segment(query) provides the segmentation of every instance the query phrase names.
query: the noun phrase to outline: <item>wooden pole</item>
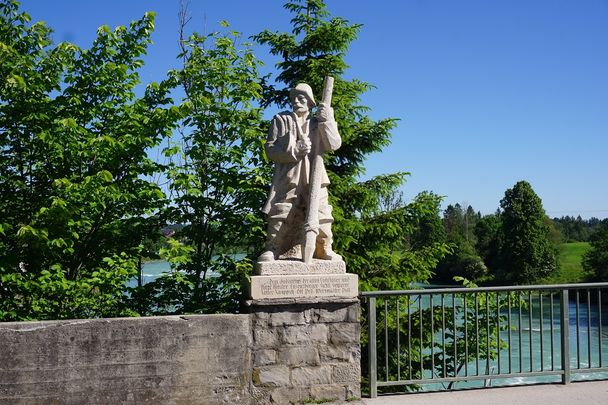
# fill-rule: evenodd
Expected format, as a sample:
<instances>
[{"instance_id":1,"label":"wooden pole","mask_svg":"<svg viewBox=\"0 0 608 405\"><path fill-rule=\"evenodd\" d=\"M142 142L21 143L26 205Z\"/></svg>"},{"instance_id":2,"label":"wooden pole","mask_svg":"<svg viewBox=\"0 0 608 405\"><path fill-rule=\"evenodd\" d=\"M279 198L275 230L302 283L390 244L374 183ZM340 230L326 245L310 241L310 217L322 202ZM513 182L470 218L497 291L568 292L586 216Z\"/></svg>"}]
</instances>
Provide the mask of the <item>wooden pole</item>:
<instances>
[{"instance_id":1,"label":"wooden pole","mask_svg":"<svg viewBox=\"0 0 608 405\"><path fill-rule=\"evenodd\" d=\"M302 260L307 264L311 263L316 247L316 239L319 232L319 196L321 185L321 176L323 168L323 153L321 141L318 132L313 139L310 174L309 183L309 195L307 211L304 229L304 241L302 251ZM333 90L334 78L328 75L325 79L322 102L326 107L331 107L331 102Z\"/></svg>"}]
</instances>

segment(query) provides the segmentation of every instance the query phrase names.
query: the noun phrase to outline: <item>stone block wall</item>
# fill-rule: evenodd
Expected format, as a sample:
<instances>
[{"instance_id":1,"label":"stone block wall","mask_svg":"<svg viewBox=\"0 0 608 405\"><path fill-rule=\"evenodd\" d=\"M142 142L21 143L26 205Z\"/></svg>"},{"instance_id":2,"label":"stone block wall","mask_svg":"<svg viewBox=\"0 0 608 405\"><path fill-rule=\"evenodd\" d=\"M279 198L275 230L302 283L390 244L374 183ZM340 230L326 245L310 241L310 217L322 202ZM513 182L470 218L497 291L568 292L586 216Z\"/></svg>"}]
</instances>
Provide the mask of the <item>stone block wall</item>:
<instances>
[{"instance_id":1,"label":"stone block wall","mask_svg":"<svg viewBox=\"0 0 608 405\"><path fill-rule=\"evenodd\" d=\"M0 404L178 404L235 405L298 404L324 400L342 401L360 396L359 304L356 299L336 301L282 302L277 301L251 302L247 308L249 313L234 315L210 315L4 323L0 323Z\"/></svg>"},{"instance_id":2,"label":"stone block wall","mask_svg":"<svg viewBox=\"0 0 608 405\"><path fill-rule=\"evenodd\" d=\"M360 397L360 343L359 305L356 299L344 299L340 301L270 301L252 302L250 307L253 334L252 349L252 393L256 402L261 404L274 403L280 404L301 403L308 403L312 401L344 401Z\"/></svg>"},{"instance_id":3,"label":"stone block wall","mask_svg":"<svg viewBox=\"0 0 608 405\"><path fill-rule=\"evenodd\" d=\"M250 404L250 350L251 334L249 317L245 315L206 315L60 321L0 323L0 404L225 404Z\"/></svg>"}]
</instances>

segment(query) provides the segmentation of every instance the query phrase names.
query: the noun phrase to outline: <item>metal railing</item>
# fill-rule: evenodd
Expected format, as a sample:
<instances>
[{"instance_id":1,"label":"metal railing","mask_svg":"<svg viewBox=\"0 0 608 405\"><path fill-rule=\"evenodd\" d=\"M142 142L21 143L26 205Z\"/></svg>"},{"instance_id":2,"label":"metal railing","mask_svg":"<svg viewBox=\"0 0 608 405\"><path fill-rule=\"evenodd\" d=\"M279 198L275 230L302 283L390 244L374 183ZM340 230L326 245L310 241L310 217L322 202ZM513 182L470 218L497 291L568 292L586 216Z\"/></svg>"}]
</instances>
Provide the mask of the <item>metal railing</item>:
<instances>
[{"instance_id":1,"label":"metal railing","mask_svg":"<svg viewBox=\"0 0 608 405\"><path fill-rule=\"evenodd\" d=\"M607 311L602 312L602 303L608 295L608 283L589 283L583 284L438 289L364 292L360 295L366 304L368 358L367 371L371 398L377 396L378 388L403 386L406 391L417 391L431 383L431 389L451 389L490 385L494 382L503 385L530 382L560 381L565 384L576 378L608 378L608 365L604 357L608 352L608 336L603 337Z\"/></svg>"}]
</instances>

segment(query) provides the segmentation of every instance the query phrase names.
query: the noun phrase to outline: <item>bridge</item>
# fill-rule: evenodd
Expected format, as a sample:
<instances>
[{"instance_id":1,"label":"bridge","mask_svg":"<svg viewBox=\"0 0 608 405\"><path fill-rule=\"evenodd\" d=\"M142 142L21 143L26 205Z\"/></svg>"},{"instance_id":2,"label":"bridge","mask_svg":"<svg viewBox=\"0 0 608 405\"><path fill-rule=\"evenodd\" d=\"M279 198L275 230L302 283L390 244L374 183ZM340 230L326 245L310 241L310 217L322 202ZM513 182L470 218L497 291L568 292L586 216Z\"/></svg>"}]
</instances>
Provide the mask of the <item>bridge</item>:
<instances>
[{"instance_id":1,"label":"bridge","mask_svg":"<svg viewBox=\"0 0 608 405\"><path fill-rule=\"evenodd\" d=\"M608 404L608 381L588 382L608 378L608 283L366 292L358 298L251 303L241 314L198 315L133 318L66 320L0 323L0 404L91 403L185 403L257 405L269 403L326 403L328 399L353 405L430 404L570 404L583 405ZM516 387L498 388L507 385L521 385Z\"/></svg>"}]
</instances>

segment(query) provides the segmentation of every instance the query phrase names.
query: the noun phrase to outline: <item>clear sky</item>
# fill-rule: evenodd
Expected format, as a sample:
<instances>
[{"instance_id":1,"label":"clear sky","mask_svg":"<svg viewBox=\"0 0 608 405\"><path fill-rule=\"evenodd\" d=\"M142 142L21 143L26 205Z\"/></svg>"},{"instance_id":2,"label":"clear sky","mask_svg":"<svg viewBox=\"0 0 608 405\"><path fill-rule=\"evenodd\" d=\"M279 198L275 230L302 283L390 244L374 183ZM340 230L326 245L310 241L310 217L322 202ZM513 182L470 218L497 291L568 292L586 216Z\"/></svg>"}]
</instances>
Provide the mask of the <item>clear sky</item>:
<instances>
[{"instance_id":1,"label":"clear sky","mask_svg":"<svg viewBox=\"0 0 608 405\"><path fill-rule=\"evenodd\" d=\"M608 0L521 0L499 1L477 0L386 0L373 2L358 0L327 0L330 12L364 26L347 56L350 68L347 76L373 83L377 88L364 96L364 104L370 106L372 118L395 117L401 120L393 135L393 144L368 159L367 176L404 170L413 173L404 187L406 197L411 198L421 191L428 190L446 196L445 203L469 204L484 214L495 212L506 190L520 180L527 180L541 198L549 216L576 215L604 218L608 216L608 14ZM93 1L71 0L22 0L22 8L32 15L34 21L44 20L55 30L54 41L70 41L82 46L89 46L99 25L125 25L149 11L156 11L156 29L141 77L144 83L161 80L168 69L176 66L178 0L115 0ZM290 15L279 0L190 0L191 29L201 32L217 30L219 20L229 20L233 29L249 36L267 28L274 31L288 31ZM259 48L256 55L266 62L265 71L272 72L276 61L267 55L266 49Z\"/></svg>"}]
</instances>

